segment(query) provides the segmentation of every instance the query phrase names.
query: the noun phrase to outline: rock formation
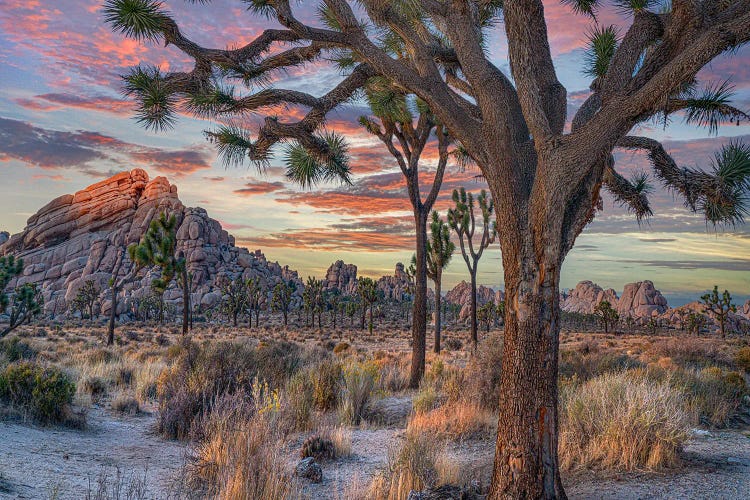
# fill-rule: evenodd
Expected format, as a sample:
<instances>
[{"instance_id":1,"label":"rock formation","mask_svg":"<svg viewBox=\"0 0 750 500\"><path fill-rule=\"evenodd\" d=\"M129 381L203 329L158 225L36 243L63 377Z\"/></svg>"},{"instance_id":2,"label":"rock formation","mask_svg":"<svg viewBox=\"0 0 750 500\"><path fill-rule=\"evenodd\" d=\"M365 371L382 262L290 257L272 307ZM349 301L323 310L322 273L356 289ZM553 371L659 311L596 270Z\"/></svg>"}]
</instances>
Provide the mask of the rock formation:
<instances>
[{"instance_id":1,"label":"rock formation","mask_svg":"<svg viewBox=\"0 0 750 500\"><path fill-rule=\"evenodd\" d=\"M63 304L69 304L86 281L93 280L102 291L102 313L108 312L107 285L119 258L125 259L120 271L123 276L132 268L125 249L129 244L138 242L152 220L163 212L178 219L177 250L184 252L192 278L192 304L207 307L215 305L220 298L216 281L225 278L260 276L269 290L281 279L297 281L301 291L301 282L295 271L267 261L261 252L250 253L247 249L235 247L233 238L203 208L186 208L178 198L176 187L163 177L150 178L144 170L136 169L129 172L123 172L71 195L64 195L52 201L27 220L27 227L0 246L0 255L12 254L25 260L25 272L11 286L34 282L42 288L47 315L65 308ZM136 298L150 293L150 282L156 276L152 272L125 288L129 297ZM175 283L165 292L165 300L181 310L182 296ZM128 308L127 301L120 301L121 314Z\"/></svg>"},{"instance_id":2,"label":"rock formation","mask_svg":"<svg viewBox=\"0 0 750 500\"><path fill-rule=\"evenodd\" d=\"M593 314L595 306L606 299L613 307L617 307L618 301L617 292L613 289L604 290L598 285L590 281L581 281L576 286L561 303L561 309L567 312L586 314Z\"/></svg>"},{"instance_id":3,"label":"rock formation","mask_svg":"<svg viewBox=\"0 0 750 500\"><path fill-rule=\"evenodd\" d=\"M663 324L667 324L679 329L685 329L690 313L704 315L708 320L707 326L713 333L718 332L719 328L719 323L715 315L711 312L706 310L706 305L699 301L694 301L681 306L668 309L657 317ZM744 313L744 307L739 306L736 313L728 312L726 322L726 329L728 332L737 331L748 331L750 328L750 319Z\"/></svg>"},{"instance_id":4,"label":"rock formation","mask_svg":"<svg viewBox=\"0 0 750 500\"><path fill-rule=\"evenodd\" d=\"M667 309L667 300L663 296L660 291L655 289L653 282L648 280L640 282L626 284L621 297L618 302L616 308L620 316L624 318L629 316L635 319L648 318L657 316L664 313Z\"/></svg>"},{"instance_id":5,"label":"rock formation","mask_svg":"<svg viewBox=\"0 0 750 500\"><path fill-rule=\"evenodd\" d=\"M409 293L410 283L403 264L399 262L396 265L394 275L381 277L377 282L377 289L383 293L384 298L388 301L392 300L398 302L402 301L404 296Z\"/></svg>"},{"instance_id":6,"label":"rock formation","mask_svg":"<svg viewBox=\"0 0 750 500\"><path fill-rule=\"evenodd\" d=\"M459 320L465 320L469 318L471 314L471 284L464 280L455 285L445 296L445 300L452 304L462 306L459 315ZM497 304L504 299L504 293L499 290L496 292L491 288L480 285L477 288L477 308L489 302Z\"/></svg>"},{"instance_id":7,"label":"rock formation","mask_svg":"<svg viewBox=\"0 0 750 500\"><path fill-rule=\"evenodd\" d=\"M338 260L331 265L326 272L326 276L323 281L323 285L325 289L338 289L343 295L353 295L357 293L357 266L353 264L345 264L342 260Z\"/></svg>"}]
</instances>

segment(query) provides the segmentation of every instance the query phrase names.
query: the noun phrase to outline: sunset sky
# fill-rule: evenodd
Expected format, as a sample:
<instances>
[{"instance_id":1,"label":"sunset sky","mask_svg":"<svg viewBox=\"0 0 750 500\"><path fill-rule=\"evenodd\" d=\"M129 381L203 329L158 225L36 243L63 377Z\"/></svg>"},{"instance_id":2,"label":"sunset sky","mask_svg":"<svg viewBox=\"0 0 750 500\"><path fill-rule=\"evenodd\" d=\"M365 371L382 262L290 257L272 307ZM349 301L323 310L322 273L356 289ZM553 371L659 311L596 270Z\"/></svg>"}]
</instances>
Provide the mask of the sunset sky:
<instances>
[{"instance_id":1,"label":"sunset sky","mask_svg":"<svg viewBox=\"0 0 750 500\"><path fill-rule=\"evenodd\" d=\"M329 127L345 133L351 148L354 185L345 187L330 184L305 192L286 181L278 159L265 174L251 166L225 169L201 133L216 124L182 116L175 129L157 134L143 129L132 117L132 104L122 99L120 75L139 63L159 65L162 70L181 70L191 62L176 49L138 43L111 32L102 19L100 0L0 0L0 215L0 229L14 233L22 230L28 217L54 197L76 191L118 171L141 167L152 177L162 174L177 185L182 201L189 206L202 206L246 247L262 249L268 258L298 269L301 275L323 275L330 263L337 259L356 264L363 274L374 276L392 273L396 261L408 262L413 252L412 220L401 174L389 154L357 125L356 118L367 111L357 102L342 108L330 118ZM693 299L716 283L743 301L750 296L750 225L721 232L707 226L701 217L690 214L672 194L657 188L652 198L655 215L642 226L607 197L604 210L587 229L566 261L562 286L569 287L586 278L621 292L624 283L650 278L675 306ZM222 48L244 44L274 22L250 15L239 0L214 0L210 5L172 0L165 2L187 36L205 46ZM593 21L574 14L557 0L545 1L553 53L559 77L569 92L569 118L586 97L589 80L581 71L587 32ZM715 137L676 118L669 125L653 123L637 132L663 141L680 165L709 167L713 152L733 138L750 141L750 124L722 126ZM729 78L735 87L735 106L750 111L750 46L720 58L700 74L701 82L717 84ZM342 77L322 61L279 76L277 84L321 95ZM444 212L455 187L479 190L483 185L472 179L479 171L450 168L437 207ZM480 266L480 284L502 288L499 245L494 244ZM501 26L490 39L489 47L495 64L509 73L506 45ZM643 155L619 152L617 168L627 176L649 166ZM457 254L446 273L444 289L467 277L464 261ZM627 27L630 19L612 7L599 13L599 24ZM316 2L300 2L301 18L314 23Z\"/></svg>"}]
</instances>

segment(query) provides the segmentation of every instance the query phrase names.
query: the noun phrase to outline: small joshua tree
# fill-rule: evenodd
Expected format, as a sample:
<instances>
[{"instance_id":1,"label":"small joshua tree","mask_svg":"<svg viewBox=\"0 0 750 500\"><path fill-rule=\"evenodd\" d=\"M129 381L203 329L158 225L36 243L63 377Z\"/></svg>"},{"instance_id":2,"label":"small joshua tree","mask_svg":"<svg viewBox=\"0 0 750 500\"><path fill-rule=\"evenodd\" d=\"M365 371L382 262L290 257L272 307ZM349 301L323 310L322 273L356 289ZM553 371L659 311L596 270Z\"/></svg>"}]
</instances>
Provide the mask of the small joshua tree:
<instances>
[{"instance_id":1,"label":"small joshua tree","mask_svg":"<svg viewBox=\"0 0 750 500\"><path fill-rule=\"evenodd\" d=\"M259 320L260 312L264 306L266 299L266 290L259 276L250 278L247 282L249 306L250 310L250 326L252 326L252 314L255 313L255 321L256 327L259 327Z\"/></svg>"},{"instance_id":2,"label":"small joshua tree","mask_svg":"<svg viewBox=\"0 0 750 500\"><path fill-rule=\"evenodd\" d=\"M35 316L41 314L44 302L41 292L36 285L27 283L15 289L12 297L10 301L9 318L9 325L0 332L0 338L4 337L18 327L25 323L30 323Z\"/></svg>"},{"instance_id":3,"label":"small joshua tree","mask_svg":"<svg viewBox=\"0 0 750 500\"><path fill-rule=\"evenodd\" d=\"M341 300L341 291L337 288L330 288L332 289L325 290L323 294L324 303L331 313L332 325L334 329L337 327L337 316L340 310L343 309L343 304Z\"/></svg>"},{"instance_id":4,"label":"small joshua tree","mask_svg":"<svg viewBox=\"0 0 750 500\"><path fill-rule=\"evenodd\" d=\"M369 333L373 334L373 308L378 298L376 282L373 279L366 277L359 278L357 287L362 303L362 328L364 328L365 311L369 308Z\"/></svg>"},{"instance_id":5,"label":"small joshua tree","mask_svg":"<svg viewBox=\"0 0 750 500\"><path fill-rule=\"evenodd\" d=\"M727 289L720 295L718 291L718 286L714 286L713 291L702 296L701 299L703 302L705 311L713 314L719 323L721 337L725 339L725 327L729 312L736 312L736 305L732 303L732 298Z\"/></svg>"},{"instance_id":6,"label":"small joshua tree","mask_svg":"<svg viewBox=\"0 0 750 500\"><path fill-rule=\"evenodd\" d=\"M599 319L604 327L605 333L608 333L611 326L614 326L619 319L619 315L616 310L612 307L610 301L603 300L595 306L594 313Z\"/></svg>"},{"instance_id":7,"label":"small joshua tree","mask_svg":"<svg viewBox=\"0 0 750 500\"><path fill-rule=\"evenodd\" d=\"M441 219L436 211L432 211L432 220L430 225L431 237L427 242L427 275L433 281L435 288L435 314L434 337L434 352L439 353L441 349L440 341L441 339L441 316L442 310L441 303L442 299L441 292L442 275L443 269L449 264L456 246L450 239L450 230L448 225Z\"/></svg>"},{"instance_id":8,"label":"small joshua tree","mask_svg":"<svg viewBox=\"0 0 750 500\"><path fill-rule=\"evenodd\" d=\"M222 296L222 309L227 316L232 318L233 327L238 327L238 316L245 313L248 309L250 297L248 285L241 275L232 280L228 279L223 280L220 285Z\"/></svg>"},{"instance_id":9,"label":"small joshua tree","mask_svg":"<svg viewBox=\"0 0 750 500\"><path fill-rule=\"evenodd\" d=\"M690 312L688 315L685 323L686 325L685 329L686 329L688 333L698 336L707 323L707 319L705 315L700 313Z\"/></svg>"},{"instance_id":10,"label":"small joshua tree","mask_svg":"<svg viewBox=\"0 0 750 500\"><path fill-rule=\"evenodd\" d=\"M98 302L101 291L93 280L86 280L79 290L73 300L72 309L81 313L81 318L87 317L93 320L95 308Z\"/></svg>"},{"instance_id":11,"label":"small joshua tree","mask_svg":"<svg viewBox=\"0 0 750 500\"><path fill-rule=\"evenodd\" d=\"M296 283L292 280L286 281L282 279L282 280L274 286L272 297L272 306L273 310L281 312L283 316L284 327L288 326L288 314L291 308L293 295L296 290Z\"/></svg>"},{"instance_id":12,"label":"small joshua tree","mask_svg":"<svg viewBox=\"0 0 750 500\"><path fill-rule=\"evenodd\" d=\"M478 310L478 320L485 325L486 331L489 332L491 327L495 322L497 318L497 309L494 303L490 301L481 306Z\"/></svg>"},{"instance_id":13,"label":"small joshua tree","mask_svg":"<svg viewBox=\"0 0 750 500\"><path fill-rule=\"evenodd\" d=\"M478 341L477 334L477 289L476 278L478 267L478 263L485 249L494 241L496 234L496 224L491 219L494 209L494 204L483 189L477 199L482 217L481 224L482 229L481 238L476 249L474 245L474 237L477 226L474 198L472 194L466 192L463 187L458 190L454 190L452 195L455 207L448 210L448 221L451 228L457 233L463 258L468 268L471 280L471 340L475 349Z\"/></svg>"}]
</instances>

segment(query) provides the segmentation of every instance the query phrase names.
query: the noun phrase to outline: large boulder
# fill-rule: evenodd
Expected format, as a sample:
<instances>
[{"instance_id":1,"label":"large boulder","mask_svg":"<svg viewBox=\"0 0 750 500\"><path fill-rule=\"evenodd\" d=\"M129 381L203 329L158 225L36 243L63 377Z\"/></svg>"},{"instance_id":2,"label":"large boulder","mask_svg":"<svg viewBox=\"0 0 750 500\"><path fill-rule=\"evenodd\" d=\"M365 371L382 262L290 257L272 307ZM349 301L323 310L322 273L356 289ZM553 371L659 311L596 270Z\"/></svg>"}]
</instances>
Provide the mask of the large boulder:
<instances>
[{"instance_id":1,"label":"large boulder","mask_svg":"<svg viewBox=\"0 0 750 500\"><path fill-rule=\"evenodd\" d=\"M296 272L268 261L259 250L252 253L234 246L235 240L202 208L185 207L178 197L177 188L164 177L150 178L143 169L135 169L129 172L122 172L71 195L63 195L53 200L29 218L23 231L8 238L6 233L0 233L0 255L12 254L24 260L25 273L11 282L10 287L33 282L41 287L47 315L59 314L72 300L86 281L93 280L102 291L101 301L104 306L108 281L122 259L118 275L123 276L130 272L132 265L127 256L126 246L139 242L152 220L164 213L177 219L177 250L186 257L192 278L193 303L213 308L221 297L216 291L219 279L241 276L246 279L258 276L268 289L282 279L295 281L298 285L297 300L303 286ZM126 286L127 297L141 298L150 293L150 283L157 273L144 271L139 279ZM177 284L173 282L164 298L178 309L182 309L182 294L175 290ZM122 301L117 309L121 309L126 301Z\"/></svg>"},{"instance_id":2,"label":"large boulder","mask_svg":"<svg viewBox=\"0 0 750 500\"><path fill-rule=\"evenodd\" d=\"M327 270L325 279L323 281L323 285L325 289L338 289L343 295L352 295L356 293L357 289L357 266L353 264L346 264L341 260L337 260Z\"/></svg>"},{"instance_id":3,"label":"large boulder","mask_svg":"<svg viewBox=\"0 0 750 500\"><path fill-rule=\"evenodd\" d=\"M621 297L616 308L621 318L631 317L637 320L642 319L647 319L661 315L668 309L668 304L666 298L654 286L653 282L646 280L645 281L626 284Z\"/></svg>"},{"instance_id":4,"label":"large boulder","mask_svg":"<svg viewBox=\"0 0 750 500\"><path fill-rule=\"evenodd\" d=\"M617 307L619 301L615 289L604 289L591 281L581 281L576 286L561 302L561 309L567 312L585 314L593 314L596 306L603 301L608 301L613 307Z\"/></svg>"},{"instance_id":5,"label":"large boulder","mask_svg":"<svg viewBox=\"0 0 750 500\"><path fill-rule=\"evenodd\" d=\"M469 318L471 314L471 284L464 280L455 285L445 296L446 302L460 306L459 320L463 321ZM489 302L497 304L504 300L504 294L501 290L496 291L491 288L481 285L477 286L477 306L478 308Z\"/></svg>"}]
</instances>

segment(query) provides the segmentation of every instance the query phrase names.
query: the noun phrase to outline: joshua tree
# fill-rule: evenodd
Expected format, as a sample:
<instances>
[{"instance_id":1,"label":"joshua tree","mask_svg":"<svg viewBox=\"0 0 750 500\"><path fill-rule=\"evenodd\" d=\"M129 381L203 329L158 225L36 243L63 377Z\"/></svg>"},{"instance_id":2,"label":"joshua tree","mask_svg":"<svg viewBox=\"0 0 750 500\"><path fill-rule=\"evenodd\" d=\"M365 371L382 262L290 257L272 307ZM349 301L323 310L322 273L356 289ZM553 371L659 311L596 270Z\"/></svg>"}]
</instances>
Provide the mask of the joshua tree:
<instances>
[{"instance_id":1,"label":"joshua tree","mask_svg":"<svg viewBox=\"0 0 750 500\"><path fill-rule=\"evenodd\" d=\"M250 279L247 282L250 313L250 326L252 326L252 313L255 312L255 320L256 328L259 327L259 316L264 304L266 297L266 290L261 281L259 276Z\"/></svg>"},{"instance_id":2,"label":"joshua tree","mask_svg":"<svg viewBox=\"0 0 750 500\"><path fill-rule=\"evenodd\" d=\"M605 333L609 333L609 327L614 326L619 319L619 315L615 309L611 305L609 301L603 300L595 306L594 313L601 321L604 327Z\"/></svg>"},{"instance_id":3,"label":"joshua tree","mask_svg":"<svg viewBox=\"0 0 750 500\"><path fill-rule=\"evenodd\" d=\"M288 314L291 308L293 295L296 290L296 283L292 280L286 281L282 279L273 289L272 302L272 307L273 309L282 313L283 317L284 327L288 326Z\"/></svg>"},{"instance_id":4,"label":"joshua tree","mask_svg":"<svg viewBox=\"0 0 750 500\"><path fill-rule=\"evenodd\" d=\"M750 162L750 151L736 142L725 147L710 171L679 167L657 140L629 135L642 122L681 113L688 122L716 128L723 121L745 118L745 114L728 104L729 86L699 91L694 83L697 73L714 59L750 41L750 0L611 1L632 15L618 38L611 29L594 29L586 71L592 77L591 92L569 121L567 91L557 77L546 26L543 0L416 0L405 2L325 0L319 12L326 27L297 15L301 5L284 0L247 0L249 13L273 17L282 27L265 30L247 44L231 49L204 48L185 37L163 5L153 0L105 0L104 17L113 29L137 40L162 42L183 52L196 63L191 71L164 74L157 68L138 68L126 77L126 92L138 101L137 118L153 129L173 127L181 110L230 122L232 117L251 112L268 114L254 137L241 127L222 126L208 134L230 164L248 160L267 165L274 143L290 141L299 165L339 167L343 145L321 131L327 114L359 93L373 77L384 78L422 99L481 170L496 204L507 300L496 454L489 498L565 498L557 461L557 365L560 327L559 286L561 266L577 238L599 208L602 187L631 208L638 218L649 216L648 183L642 175L630 182L616 171L613 152L617 147L647 152L658 177L712 224L742 221ZM323 97L278 88L275 71L334 59L346 72ZM510 68L507 72L493 63L497 55L487 48L500 31L488 29L502 23ZM575 11L596 22L596 12L607 0L564 0ZM277 108L285 104L305 107L304 117L276 118Z\"/></svg>"},{"instance_id":5,"label":"joshua tree","mask_svg":"<svg viewBox=\"0 0 750 500\"><path fill-rule=\"evenodd\" d=\"M16 277L21 275L23 271L23 259L16 259L12 254L7 256L0 256L0 311L4 312L8 305L9 301L8 297L5 291L11 281Z\"/></svg>"},{"instance_id":6,"label":"joshua tree","mask_svg":"<svg viewBox=\"0 0 750 500\"><path fill-rule=\"evenodd\" d=\"M435 314L434 337L434 352L439 353L441 349L440 343L441 337L441 320L442 310L441 303L442 299L441 292L442 275L443 269L449 264L456 246L450 239L450 231L448 225L441 219L436 211L432 211L432 221L430 225L431 237L427 244L427 273L429 277L433 282L435 287Z\"/></svg>"},{"instance_id":7,"label":"joshua tree","mask_svg":"<svg viewBox=\"0 0 750 500\"><path fill-rule=\"evenodd\" d=\"M4 337L18 327L25 323L30 323L34 316L41 314L44 302L41 292L36 285L27 283L15 289L10 302L10 308L8 312L9 318L9 324L0 333L0 338ZM7 303L5 308L3 308L3 313L7 307Z\"/></svg>"},{"instance_id":8,"label":"joshua tree","mask_svg":"<svg viewBox=\"0 0 750 500\"><path fill-rule=\"evenodd\" d=\"M343 308L343 305L341 301L341 293L338 288L330 288L332 289L325 290L323 294L324 302L325 306L330 310L332 322L332 325L334 329L337 327L337 317L339 310Z\"/></svg>"},{"instance_id":9,"label":"joshua tree","mask_svg":"<svg viewBox=\"0 0 750 500\"><path fill-rule=\"evenodd\" d=\"M490 301L479 307L478 312L478 320L484 324L487 332L489 332L491 327L495 322L497 318L497 310L494 303Z\"/></svg>"},{"instance_id":10,"label":"joshua tree","mask_svg":"<svg viewBox=\"0 0 750 500\"><path fill-rule=\"evenodd\" d=\"M688 333L694 334L698 336L703 328L706 326L707 320L705 315L698 313L690 312L687 317L686 324L686 329Z\"/></svg>"},{"instance_id":11,"label":"joshua tree","mask_svg":"<svg viewBox=\"0 0 750 500\"><path fill-rule=\"evenodd\" d=\"M457 233L463 258L469 271L471 283L471 339L475 350L478 342L477 329L477 289L476 278L478 267L478 263L485 249L495 240L496 232L496 224L491 219L495 205L492 200L488 198L486 191L482 190L477 198L482 217L481 224L482 231L480 240L475 250L474 243L474 236L477 228L474 199L472 193L467 193L463 187L458 190L454 190L452 195L455 207L448 210L448 221L452 229Z\"/></svg>"},{"instance_id":12,"label":"joshua tree","mask_svg":"<svg viewBox=\"0 0 750 500\"><path fill-rule=\"evenodd\" d=\"M95 307L98 302L101 291L93 280L86 280L80 288L73 300L72 309L80 311L81 315L83 319L87 314L89 319L93 319Z\"/></svg>"},{"instance_id":13,"label":"joshua tree","mask_svg":"<svg viewBox=\"0 0 750 500\"><path fill-rule=\"evenodd\" d=\"M357 312L360 308L359 304L355 300L351 300L346 302L345 307L345 313L350 319L350 326L354 327L354 318Z\"/></svg>"},{"instance_id":14,"label":"joshua tree","mask_svg":"<svg viewBox=\"0 0 750 500\"><path fill-rule=\"evenodd\" d=\"M365 312L369 307L369 332L372 336L373 330L373 307L377 300L378 299L377 286L376 282L372 279L367 277L362 277L358 279L357 286L358 293L361 299L362 313L362 328L364 328Z\"/></svg>"},{"instance_id":15,"label":"joshua tree","mask_svg":"<svg viewBox=\"0 0 750 500\"><path fill-rule=\"evenodd\" d=\"M721 337L725 339L725 327L727 318L729 312L736 312L736 305L732 303L732 298L727 289L720 295L718 291L718 286L715 286L712 292L702 295L701 298L704 304L704 310L707 312L712 313L719 323Z\"/></svg>"},{"instance_id":16,"label":"joshua tree","mask_svg":"<svg viewBox=\"0 0 750 500\"><path fill-rule=\"evenodd\" d=\"M222 296L222 308L227 316L232 318L233 327L238 327L238 316L246 312L248 308L250 300L248 282L246 284L241 275L236 277L232 280L228 279L223 280L220 284Z\"/></svg>"},{"instance_id":17,"label":"joshua tree","mask_svg":"<svg viewBox=\"0 0 750 500\"><path fill-rule=\"evenodd\" d=\"M142 261L133 260L133 255L129 247L127 250L133 264L129 272L124 276L120 277L120 271L124 262L125 251L120 246L117 256L116 263L109 281L111 303L110 304L110 310L108 328L107 343L108 347L114 344L115 321L117 314L119 293L125 285L137 279L144 265ZM130 246L135 249L139 245L134 243ZM117 240L120 235L115 236ZM134 249L133 252L138 252Z\"/></svg>"},{"instance_id":18,"label":"joshua tree","mask_svg":"<svg viewBox=\"0 0 750 500\"><path fill-rule=\"evenodd\" d=\"M312 315L312 326L315 327L315 317L317 314L318 320L318 326L322 331L322 314L326 306L323 287L323 282L314 277L308 277L305 289L303 293L306 293L306 299L305 307L308 308L307 304L309 301L309 308Z\"/></svg>"},{"instance_id":19,"label":"joshua tree","mask_svg":"<svg viewBox=\"0 0 750 500\"><path fill-rule=\"evenodd\" d=\"M426 103L412 94L405 92L385 78L371 78L365 87L365 94L371 111L375 118L360 117L360 123L383 143L396 161L405 180L414 218L416 241L414 264L414 294L412 318L412 355L410 387L417 388L425 370L426 331L427 327L427 279L428 275L427 260L427 220L439 193L448 159L450 140L447 129L437 120ZM437 138L438 163L426 199L422 199L420 187L420 163L422 155L433 135ZM391 38L397 45L392 49L397 53L400 48L396 39Z\"/></svg>"},{"instance_id":20,"label":"joshua tree","mask_svg":"<svg viewBox=\"0 0 750 500\"><path fill-rule=\"evenodd\" d=\"M135 263L136 267L157 266L161 272L159 277L153 280L151 285L152 289L159 297L159 322L164 323L164 307L163 296L171 281L176 279L183 292L183 309L182 334L186 336L190 323L190 281L187 269L187 262L182 252L176 253L176 239L177 221L174 215L167 218L166 213L162 212L158 219L153 219L139 244L129 246L128 251L131 260Z\"/></svg>"}]
</instances>

